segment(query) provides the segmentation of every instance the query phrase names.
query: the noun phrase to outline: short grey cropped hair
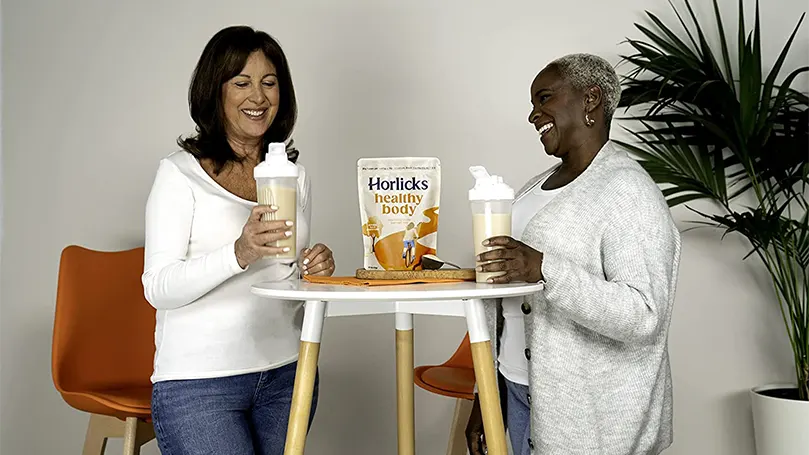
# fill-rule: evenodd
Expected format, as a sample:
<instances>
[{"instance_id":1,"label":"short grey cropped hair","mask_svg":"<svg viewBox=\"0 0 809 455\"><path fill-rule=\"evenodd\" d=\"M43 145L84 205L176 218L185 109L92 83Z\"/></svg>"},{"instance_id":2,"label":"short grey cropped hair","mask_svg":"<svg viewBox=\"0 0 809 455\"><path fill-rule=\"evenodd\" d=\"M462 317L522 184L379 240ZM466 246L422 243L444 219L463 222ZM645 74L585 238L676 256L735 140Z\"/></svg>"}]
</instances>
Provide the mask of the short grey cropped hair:
<instances>
[{"instance_id":1,"label":"short grey cropped hair","mask_svg":"<svg viewBox=\"0 0 809 455\"><path fill-rule=\"evenodd\" d=\"M619 104L621 93L621 85L618 77L612 65L604 59L595 55L582 53L566 55L551 62L548 66L554 66L559 70L561 77L578 90L586 90L596 85L601 89L603 106L605 117L608 124Z\"/></svg>"}]
</instances>

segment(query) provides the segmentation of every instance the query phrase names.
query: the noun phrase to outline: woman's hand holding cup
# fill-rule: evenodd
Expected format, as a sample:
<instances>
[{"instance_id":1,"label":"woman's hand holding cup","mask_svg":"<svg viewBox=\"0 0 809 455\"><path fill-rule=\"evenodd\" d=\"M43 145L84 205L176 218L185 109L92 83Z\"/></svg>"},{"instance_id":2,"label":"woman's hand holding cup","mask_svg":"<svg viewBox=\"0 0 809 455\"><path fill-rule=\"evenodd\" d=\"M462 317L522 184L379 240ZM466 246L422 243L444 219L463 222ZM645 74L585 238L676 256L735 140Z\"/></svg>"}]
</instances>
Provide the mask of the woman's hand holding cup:
<instances>
[{"instance_id":1,"label":"woman's hand holding cup","mask_svg":"<svg viewBox=\"0 0 809 455\"><path fill-rule=\"evenodd\" d=\"M243 228L242 233L235 243L235 254L239 265L242 269L264 257L278 255L290 251L287 247L281 248L268 245L291 236L293 222L288 220L260 221L263 214L277 212L277 206L259 205L252 209L250 216Z\"/></svg>"}]
</instances>

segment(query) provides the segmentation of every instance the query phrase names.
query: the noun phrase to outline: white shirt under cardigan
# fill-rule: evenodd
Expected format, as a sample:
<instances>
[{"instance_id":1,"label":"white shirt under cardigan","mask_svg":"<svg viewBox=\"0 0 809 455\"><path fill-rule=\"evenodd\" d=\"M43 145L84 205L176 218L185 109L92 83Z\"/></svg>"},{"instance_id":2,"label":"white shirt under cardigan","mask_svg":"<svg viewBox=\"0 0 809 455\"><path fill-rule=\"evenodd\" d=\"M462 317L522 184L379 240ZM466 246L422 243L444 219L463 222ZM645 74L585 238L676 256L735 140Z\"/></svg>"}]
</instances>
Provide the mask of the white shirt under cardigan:
<instances>
[{"instance_id":1,"label":"white shirt under cardigan","mask_svg":"<svg viewBox=\"0 0 809 455\"><path fill-rule=\"evenodd\" d=\"M297 361L303 304L292 301L274 301L251 295L250 286L259 281L280 281L298 277L298 268L293 260L262 259L241 270L236 258L234 246L255 203L241 198L225 190L208 175L194 156L180 150L161 160L146 206L145 221L145 262L142 280L146 299L157 309L155 335L156 350L152 382L171 380L223 377L272 369ZM298 181L297 251L308 246L311 211L310 187L304 167L298 165L300 173Z\"/></svg>"},{"instance_id":2,"label":"white shirt under cardigan","mask_svg":"<svg viewBox=\"0 0 809 455\"><path fill-rule=\"evenodd\" d=\"M505 298L502 303L502 313L504 320L504 325L500 340L500 347L498 361L500 373L511 382L527 386L529 382L528 363L524 353L526 348L524 317L521 307L524 301L523 297ZM561 188L550 190L540 188L551 174L549 174L532 188L524 192L514 203L512 209L512 237L519 240L525 228L534 216L560 192Z\"/></svg>"}]
</instances>

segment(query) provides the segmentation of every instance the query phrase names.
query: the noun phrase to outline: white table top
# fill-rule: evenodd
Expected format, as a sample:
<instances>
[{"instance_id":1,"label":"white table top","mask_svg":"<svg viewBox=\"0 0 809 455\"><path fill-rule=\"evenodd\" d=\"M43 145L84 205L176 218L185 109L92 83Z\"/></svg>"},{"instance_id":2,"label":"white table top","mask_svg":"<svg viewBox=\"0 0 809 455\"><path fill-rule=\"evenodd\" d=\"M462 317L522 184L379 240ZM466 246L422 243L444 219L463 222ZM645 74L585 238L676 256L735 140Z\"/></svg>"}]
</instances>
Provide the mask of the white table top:
<instances>
[{"instance_id":1,"label":"white table top","mask_svg":"<svg viewBox=\"0 0 809 455\"><path fill-rule=\"evenodd\" d=\"M287 300L310 301L400 301L454 300L483 299L523 296L538 292L543 289L543 283L525 283L491 284L468 282L438 283L380 286L352 286L317 284L310 283L304 280L292 280L280 282L264 282L253 285L251 289L253 294L264 297Z\"/></svg>"}]
</instances>

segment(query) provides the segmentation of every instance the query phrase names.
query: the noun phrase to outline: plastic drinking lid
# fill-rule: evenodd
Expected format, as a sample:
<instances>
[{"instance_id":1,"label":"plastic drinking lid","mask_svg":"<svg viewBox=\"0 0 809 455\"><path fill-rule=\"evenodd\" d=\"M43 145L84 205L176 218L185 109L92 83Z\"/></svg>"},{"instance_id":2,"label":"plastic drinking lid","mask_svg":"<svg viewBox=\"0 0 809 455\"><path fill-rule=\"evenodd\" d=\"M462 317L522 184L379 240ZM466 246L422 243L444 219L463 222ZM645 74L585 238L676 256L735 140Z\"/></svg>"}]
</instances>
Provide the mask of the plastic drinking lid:
<instances>
[{"instance_id":1,"label":"plastic drinking lid","mask_svg":"<svg viewBox=\"0 0 809 455\"><path fill-rule=\"evenodd\" d=\"M257 165L254 169L254 178L293 177L298 177L299 173L297 165L289 161L286 151L286 144L282 142L278 143L273 143L269 144L269 148L265 160Z\"/></svg>"},{"instance_id":2,"label":"plastic drinking lid","mask_svg":"<svg viewBox=\"0 0 809 455\"><path fill-rule=\"evenodd\" d=\"M472 166L468 169L475 179L475 186L469 190L469 200L512 200L515 196L515 190L506 184L501 176L494 175L490 175L486 169L482 166Z\"/></svg>"}]
</instances>

